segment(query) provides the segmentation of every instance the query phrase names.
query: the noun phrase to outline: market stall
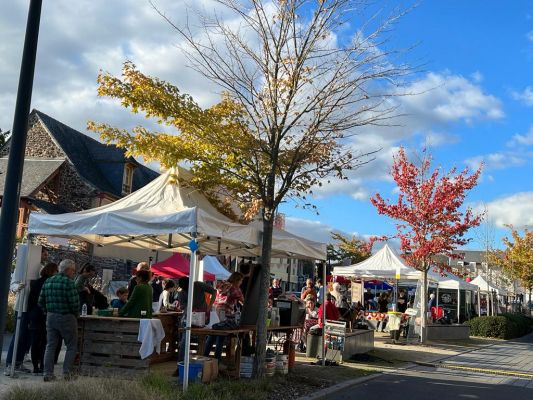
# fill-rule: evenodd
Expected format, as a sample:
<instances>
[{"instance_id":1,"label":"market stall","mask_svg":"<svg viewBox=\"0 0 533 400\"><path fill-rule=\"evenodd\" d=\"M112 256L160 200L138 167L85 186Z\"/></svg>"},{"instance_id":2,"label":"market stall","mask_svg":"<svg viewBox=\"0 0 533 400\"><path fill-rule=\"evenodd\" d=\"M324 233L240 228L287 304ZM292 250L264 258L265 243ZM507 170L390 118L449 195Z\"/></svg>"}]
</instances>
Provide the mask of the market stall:
<instances>
[{"instance_id":1,"label":"market stall","mask_svg":"<svg viewBox=\"0 0 533 400\"><path fill-rule=\"evenodd\" d=\"M133 377L146 373L151 365L174 360L176 356L177 332L177 320L180 316L180 312L155 313L153 319L160 321L164 334L159 345L159 351L155 350L155 346L145 343L151 337L143 338L139 336L141 319L120 317L108 317L92 315L78 317L78 331L79 371L81 375L115 377ZM151 322L149 319L144 322Z\"/></svg>"},{"instance_id":2,"label":"market stall","mask_svg":"<svg viewBox=\"0 0 533 400\"><path fill-rule=\"evenodd\" d=\"M30 235L46 235L78 238L93 244L100 255L115 255L119 252L132 252L141 250L148 252L171 249L190 253L190 269L192 278L197 277L199 251L203 254L220 254L250 257L259 255L261 247L261 232L253 225L243 225L234 222L217 211L207 199L195 188L186 183L190 173L180 168L172 168L141 189L121 199L101 207L79 212L53 215L34 213L30 215L28 230ZM325 244L313 242L282 231L275 231L272 249L272 257L325 258L326 250ZM193 285L194 279L190 279L188 291L188 307L186 313L187 318L184 387L187 387L190 339L190 324L192 312Z\"/></svg>"}]
</instances>

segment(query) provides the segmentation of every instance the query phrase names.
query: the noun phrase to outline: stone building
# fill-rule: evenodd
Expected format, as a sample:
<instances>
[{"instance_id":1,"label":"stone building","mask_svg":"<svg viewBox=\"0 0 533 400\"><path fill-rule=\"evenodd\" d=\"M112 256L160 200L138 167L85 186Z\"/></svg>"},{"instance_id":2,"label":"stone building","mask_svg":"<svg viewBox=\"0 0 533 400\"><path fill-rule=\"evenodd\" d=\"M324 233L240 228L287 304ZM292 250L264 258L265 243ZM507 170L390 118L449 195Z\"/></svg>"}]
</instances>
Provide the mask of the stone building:
<instances>
[{"instance_id":1,"label":"stone building","mask_svg":"<svg viewBox=\"0 0 533 400\"><path fill-rule=\"evenodd\" d=\"M126 157L123 150L111 145L101 143L75 130L37 110L33 110L30 116L21 192L21 202L19 212L19 224L16 237L23 237L29 213L36 210L52 214L79 211L107 204L145 185L157 177L158 173L140 164L133 157ZM10 140L0 151L0 199L3 192Z\"/></svg>"},{"instance_id":2,"label":"stone building","mask_svg":"<svg viewBox=\"0 0 533 400\"><path fill-rule=\"evenodd\" d=\"M140 188L156 178L159 174L137 162L134 158L125 156L125 151L112 145L105 145L37 110L33 110L30 115L23 174L20 195L21 197L17 230L17 239L24 236L30 212L38 211L53 214L78 211L100 206L114 201ZM0 202L3 193L10 141L8 140L0 152ZM82 246L82 253L78 255L84 259L90 256L90 248Z\"/></svg>"}]
</instances>

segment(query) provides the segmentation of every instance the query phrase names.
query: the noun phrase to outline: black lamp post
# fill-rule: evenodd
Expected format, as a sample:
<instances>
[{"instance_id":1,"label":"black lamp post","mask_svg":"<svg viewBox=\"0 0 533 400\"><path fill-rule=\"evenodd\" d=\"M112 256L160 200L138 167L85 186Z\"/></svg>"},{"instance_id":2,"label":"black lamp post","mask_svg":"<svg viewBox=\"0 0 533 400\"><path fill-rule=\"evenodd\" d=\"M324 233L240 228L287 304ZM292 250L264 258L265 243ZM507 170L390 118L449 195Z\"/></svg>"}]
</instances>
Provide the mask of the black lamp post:
<instances>
[{"instance_id":1,"label":"black lamp post","mask_svg":"<svg viewBox=\"0 0 533 400\"><path fill-rule=\"evenodd\" d=\"M31 0L28 15L16 103L7 169L0 218L0 312L0 357L2 352L3 336L6 320L7 303L10 281L12 259L14 248L20 198L20 186L22 178L28 123L31 101L40 20L42 0Z\"/></svg>"}]
</instances>

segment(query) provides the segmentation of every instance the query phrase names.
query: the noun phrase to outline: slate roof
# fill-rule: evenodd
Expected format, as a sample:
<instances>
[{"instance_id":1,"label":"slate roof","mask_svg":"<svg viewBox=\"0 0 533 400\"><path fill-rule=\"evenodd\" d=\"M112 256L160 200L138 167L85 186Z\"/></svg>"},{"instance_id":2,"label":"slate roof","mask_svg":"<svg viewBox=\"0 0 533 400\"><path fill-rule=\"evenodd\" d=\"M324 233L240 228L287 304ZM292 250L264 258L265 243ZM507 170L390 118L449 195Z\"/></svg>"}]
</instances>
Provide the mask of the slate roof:
<instances>
[{"instance_id":1,"label":"slate roof","mask_svg":"<svg viewBox=\"0 0 533 400\"><path fill-rule=\"evenodd\" d=\"M60 206L43 200L31 197L29 197L30 202L35 206L43 211L48 214L60 214L68 212L67 210Z\"/></svg>"},{"instance_id":2,"label":"slate roof","mask_svg":"<svg viewBox=\"0 0 533 400\"><path fill-rule=\"evenodd\" d=\"M112 145L106 145L68 126L37 110L33 110L51 135L57 144L67 156L80 176L89 183L100 191L114 195L122 198L122 183L125 162L129 162L137 166L133 175L132 191L139 189L157 177L158 173L144 166L131 157L126 157L124 150Z\"/></svg>"},{"instance_id":3,"label":"slate roof","mask_svg":"<svg viewBox=\"0 0 533 400\"><path fill-rule=\"evenodd\" d=\"M25 159L24 164L23 174L20 195L22 197L28 197L54 173L66 160ZM0 195L3 195L5 180L7 169L7 158L0 158Z\"/></svg>"}]
</instances>

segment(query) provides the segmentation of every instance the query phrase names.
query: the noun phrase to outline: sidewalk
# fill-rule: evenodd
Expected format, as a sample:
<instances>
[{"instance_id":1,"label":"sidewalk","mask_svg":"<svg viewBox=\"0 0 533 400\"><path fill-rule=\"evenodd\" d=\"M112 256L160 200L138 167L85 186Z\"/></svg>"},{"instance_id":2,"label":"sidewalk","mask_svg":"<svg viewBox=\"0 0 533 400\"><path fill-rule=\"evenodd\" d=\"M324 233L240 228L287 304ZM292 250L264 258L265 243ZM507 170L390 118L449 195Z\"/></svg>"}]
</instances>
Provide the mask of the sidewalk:
<instances>
[{"instance_id":1,"label":"sidewalk","mask_svg":"<svg viewBox=\"0 0 533 400\"><path fill-rule=\"evenodd\" d=\"M11 339L11 334L4 335L4 341L2 349L2 353L0 373L0 399L2 399L7 390L11 387L18 385L24 386L31 385L37 385L44 384L43 380L43 376L36 376L32 374L22 373L16 374L15 378L4 375L5 364L7 353ZM55 367L56 375L61 375L63 358L64 358L64 347L59 356L58 364ZM32 370L31 362L27 361L23 364Z\"/></svg>"}]
</instances>

